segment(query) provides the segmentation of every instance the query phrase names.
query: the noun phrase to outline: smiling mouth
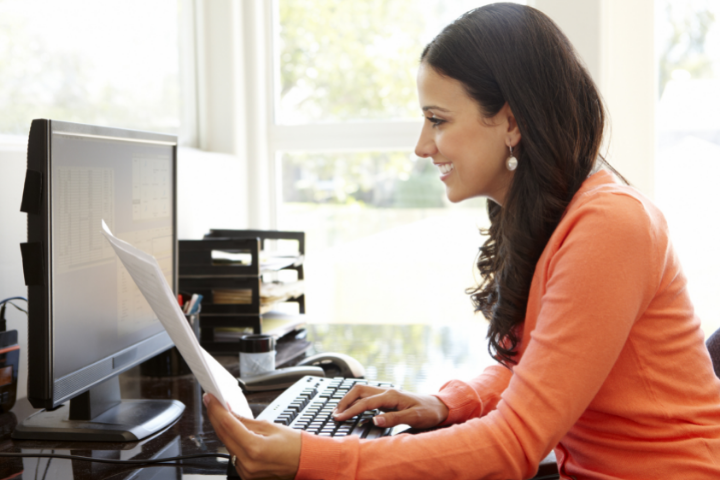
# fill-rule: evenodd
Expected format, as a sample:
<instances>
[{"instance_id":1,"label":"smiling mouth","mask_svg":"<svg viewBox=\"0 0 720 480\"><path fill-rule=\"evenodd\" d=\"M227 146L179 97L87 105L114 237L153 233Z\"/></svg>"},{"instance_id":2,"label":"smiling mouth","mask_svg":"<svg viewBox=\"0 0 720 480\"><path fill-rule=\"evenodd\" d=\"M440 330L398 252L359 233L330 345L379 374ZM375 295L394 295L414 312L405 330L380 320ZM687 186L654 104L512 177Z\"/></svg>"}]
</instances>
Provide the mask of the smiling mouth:
<instances>
[{"instance_id":1,"label":"smiling mouth","mask_svg":"<svg viewBox=\"0 0 720 480\"><path fill-rule=\"evenodd\" d=\"M439 169L441 174L445 175L449 173L454 169L454 165L451 163L443 163L439 164L436 165Z\"/></svg>"}]
</instances>

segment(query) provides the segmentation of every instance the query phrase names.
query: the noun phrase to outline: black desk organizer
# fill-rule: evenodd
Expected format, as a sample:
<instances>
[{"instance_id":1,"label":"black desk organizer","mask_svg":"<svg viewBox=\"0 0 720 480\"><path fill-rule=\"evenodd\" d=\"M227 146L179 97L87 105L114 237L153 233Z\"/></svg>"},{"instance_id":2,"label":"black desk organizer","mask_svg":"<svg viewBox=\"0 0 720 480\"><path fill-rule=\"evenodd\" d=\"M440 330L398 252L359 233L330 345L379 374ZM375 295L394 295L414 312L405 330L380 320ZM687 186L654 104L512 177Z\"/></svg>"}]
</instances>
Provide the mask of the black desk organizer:
<instances>
[{"instance_id":1,"label":"black desk organizer","mask_svg":"<svg viewBox=\"0 0 720 480\"><path fill-rule=\"evenodd\" d=\"M197 293L203 295L202 308L200 315L200 344L209 352L215 354L238 354L240 343L215 341L215 328L229 327L234 328L251 327L254 333L262 333L263 316L260 301L260 287L264 272L260 264L260 254L267 240L294 240L298 242L298 253L303 257L305 252L305 232L268 231L262 230L212 230L201 240L179 240L179 287L182 292ZM215 304L213 297L213 289L244 289L251 290L251 304ZM213 264L212 250L217 250L234 253L249 253L251 257L251 265ZM299 313L305 314L305 299L304 294L287 301L299 303ZM297 280L304 279L303 264L286 267L282 270L297 270Z\"/></svg>"}]
</instances>

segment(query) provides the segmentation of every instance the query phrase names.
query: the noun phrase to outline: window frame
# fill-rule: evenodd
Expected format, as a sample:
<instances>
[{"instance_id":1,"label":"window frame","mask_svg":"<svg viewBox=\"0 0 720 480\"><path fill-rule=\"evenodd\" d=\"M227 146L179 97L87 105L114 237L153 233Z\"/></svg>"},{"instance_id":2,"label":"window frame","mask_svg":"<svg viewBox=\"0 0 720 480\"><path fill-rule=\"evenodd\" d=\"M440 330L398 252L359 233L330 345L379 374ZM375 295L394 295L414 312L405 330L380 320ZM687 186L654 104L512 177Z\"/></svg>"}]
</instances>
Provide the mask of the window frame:
<instances>
[{"instance_id":1,"label":"window frame","mask_svg":"<svg viewBox=\"0 0 720 480\"><path fill-rule=\"evenodd\" d=\"M245 2L246 12L244 28L255 34L247 44L257 45L256 58L265 59L265 65L260 65L256 62L245 66L247 70L254 70L256 78L252 85L274 86L253 92L247 91L247 97L260 97L265 109L266 125L265 151L266 167L260 174L267 179L267 189L263 192L254 192L255 197L249 205L265 205L268 221L262 222L257 212L249 212L249 217L274 229L278 228L278 211L281 201L282 170L279 153L307 151L320 152L413 150L422 126L419 111L417 120L394 120L312 123L293 125L277 124L274 117L277 99L274 94L279 88L278 40L275 24L279 7L278 0L260 1ZM250 126L247 134L256 134ZM262 31L255 26L263 25ZM264 78L258 78L261 71Z\"/></svg>"}]
</instances>

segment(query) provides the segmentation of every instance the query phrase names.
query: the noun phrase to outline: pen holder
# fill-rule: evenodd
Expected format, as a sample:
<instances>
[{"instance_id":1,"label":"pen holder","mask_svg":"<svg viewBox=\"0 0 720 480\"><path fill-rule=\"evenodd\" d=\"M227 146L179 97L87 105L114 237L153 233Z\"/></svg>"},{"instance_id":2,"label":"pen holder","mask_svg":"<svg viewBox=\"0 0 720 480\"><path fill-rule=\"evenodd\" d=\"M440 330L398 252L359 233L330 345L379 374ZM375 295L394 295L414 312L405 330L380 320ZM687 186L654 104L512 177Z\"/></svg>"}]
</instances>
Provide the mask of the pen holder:
<instances>
[{"instance_id":1,"label":"pen holder","mask_svg":"<svg viewBox=\"0 0 720 480\"><path fill-rule=\"evenodd\" d=\"M240 351L239 355L240 365L240 376L243 377L255 376L275 370L275 339L272 335L258 334L251 335L243 335L240 340Z\"/></svg>"},{"instance_id":2,"label":"pen holder","mask_svg":"<svg viewBox=\"0 0 720 480\"><path fill-rule=\"evenodd\" d=\"M140 367L141 374L147 376L164 377L185 375L191 373L191 370L176 347L173 347L142 363ZM191 326L196 337L199 337L199 310L197 313L185 315L185 317Z\"/></svg>"}]
</instances>

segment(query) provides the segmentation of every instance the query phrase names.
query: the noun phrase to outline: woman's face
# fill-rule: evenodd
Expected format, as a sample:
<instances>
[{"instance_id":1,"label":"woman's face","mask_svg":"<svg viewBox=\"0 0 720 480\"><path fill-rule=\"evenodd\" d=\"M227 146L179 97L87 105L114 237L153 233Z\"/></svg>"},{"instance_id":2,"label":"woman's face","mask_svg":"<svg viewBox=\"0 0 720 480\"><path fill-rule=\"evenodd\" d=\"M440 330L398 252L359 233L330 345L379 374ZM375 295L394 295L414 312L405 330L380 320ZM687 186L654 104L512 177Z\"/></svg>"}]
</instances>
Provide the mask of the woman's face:
<instances>
[{"instance_id":1,"label":"woman's face","mask_svg":"<svg viewBox=\"0 0 720 480\"><path fill-rule=\"evenodd\" d=\"M430 157L439 170L441 179L445 184L448 198L452 203L478 196L485 196L502 205L513 176L506 166L506 161L509 156L509 145L515 146L521 138L514 118L507 104L492 118L483 118L479 105L466 92L460 81L441 75L430 66L423 62L420 66L417 80L420 104L425 119L415 152L419 157Z\"/></svg>"}]
</instances>

